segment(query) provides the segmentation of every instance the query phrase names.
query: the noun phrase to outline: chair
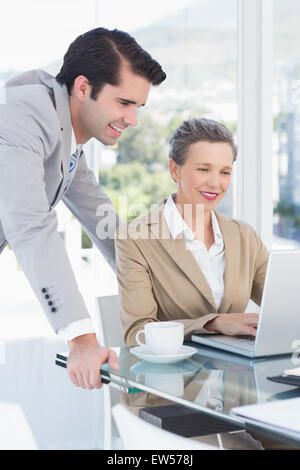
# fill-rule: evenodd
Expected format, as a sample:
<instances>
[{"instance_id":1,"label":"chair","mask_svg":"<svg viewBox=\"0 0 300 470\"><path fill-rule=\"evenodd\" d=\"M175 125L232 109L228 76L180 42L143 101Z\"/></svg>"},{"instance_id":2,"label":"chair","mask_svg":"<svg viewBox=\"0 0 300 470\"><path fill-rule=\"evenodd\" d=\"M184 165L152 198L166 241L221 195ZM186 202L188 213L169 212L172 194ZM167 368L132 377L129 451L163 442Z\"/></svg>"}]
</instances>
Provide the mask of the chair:
<instances>
[{"instance_id":1,"label":"chair","mask_svg":"<svg viewBox=\"0 0 300 470\"><path fill-rule=\"evenodd\" d=\"M119 306L118 295L114 295L110 296L96 297L96 319L100 343L105 347L111 348L116 347L120 347L124 345ZM120 438L115 424L112 418L111 411L113 406L120 402L120 391L109 386L103 387L104 399L104 450L118 449L122 448L122 442Z\"/></svg>"},{"instance_id":2,"label":"chair","mask_svg":"<svg viewBox=\"0 0 300 470\"><path fill-rule=\"evenodd\" d=\"M219 448L178 436L170 432L161 429L141 419L129 411L122 404L118 404L113 407L112 412L115 422L123 443L124 450L179 450L220 450Z\"/></svg>"}]
</instances>

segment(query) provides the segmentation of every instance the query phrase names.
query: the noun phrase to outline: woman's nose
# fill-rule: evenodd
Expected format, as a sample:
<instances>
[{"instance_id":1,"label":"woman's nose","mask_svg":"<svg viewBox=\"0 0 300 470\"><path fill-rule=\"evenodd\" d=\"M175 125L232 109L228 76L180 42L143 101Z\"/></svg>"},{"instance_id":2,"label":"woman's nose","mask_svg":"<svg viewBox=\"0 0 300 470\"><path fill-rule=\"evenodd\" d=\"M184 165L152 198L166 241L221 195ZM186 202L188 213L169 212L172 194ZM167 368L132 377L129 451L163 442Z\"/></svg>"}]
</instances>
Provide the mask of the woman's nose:
<instances>
[{"instance_id":1,"label":"woman's nose","mask_svg":"<svg viewBox=\"0 0 300 470\"><path fill-rule=\"evenodd\" d=\"M219 175L218 173L210 172L210 174L207 182L210 187L214 188L218 188L220 183Z\"/></svg>"}]
</instances>

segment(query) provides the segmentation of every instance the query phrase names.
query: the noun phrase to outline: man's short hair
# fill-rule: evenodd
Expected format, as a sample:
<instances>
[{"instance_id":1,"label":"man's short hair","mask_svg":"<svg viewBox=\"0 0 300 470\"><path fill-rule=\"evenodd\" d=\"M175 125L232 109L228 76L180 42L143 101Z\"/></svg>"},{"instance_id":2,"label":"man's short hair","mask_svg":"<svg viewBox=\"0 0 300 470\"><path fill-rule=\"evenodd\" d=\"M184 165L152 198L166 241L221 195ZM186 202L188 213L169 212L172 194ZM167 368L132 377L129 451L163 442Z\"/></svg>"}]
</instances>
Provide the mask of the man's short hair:
<instances>
[{"instance_id":1,"label":"man's short hair","mask_svg":"<svg viewBox=\"0 0 300 470\"><path fill-rule=\"evenodd\" d=\"M81 35L74 40L69 47L64 57L63 65L56 78L59 83L67 86L69 95L71 94L74 82L77 76L84 75L87 79L92 87L91 98L95 100L105 83L116 87L120 82L120 68L123 61L128 62L133 72L145 78L154 85L158 85L167 77L159 63L137 43L135 39L127 33L116 29L110 30L101 27L89 31Z\"/></svg>"}]
</instances>

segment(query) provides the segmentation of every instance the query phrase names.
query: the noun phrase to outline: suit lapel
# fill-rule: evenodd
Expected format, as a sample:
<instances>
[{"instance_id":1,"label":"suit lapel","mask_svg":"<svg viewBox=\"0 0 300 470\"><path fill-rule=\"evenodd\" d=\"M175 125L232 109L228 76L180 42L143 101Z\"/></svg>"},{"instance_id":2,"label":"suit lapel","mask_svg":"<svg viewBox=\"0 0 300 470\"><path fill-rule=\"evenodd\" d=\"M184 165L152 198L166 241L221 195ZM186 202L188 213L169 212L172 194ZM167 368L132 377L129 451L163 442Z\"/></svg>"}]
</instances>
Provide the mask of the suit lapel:
<instances>
[{"instance_id":1,"label":"suit lapel","mask_svg":"<svg viewBox=\"0 0 300 470\"><path fill-rule=\"evenodd\" d=\"M164 201L148 214L144 220L149 227L152 234L151 237L157 239L169 255L211 305L214 311L223 312L227 312L231 306L237 287L241 253L239 230L237 224L224 217L216 211L215 212L223 238L225 251L225 276L224 295L219 309L217 309L210 287L205 277L191 252L185 248L185 244L184 240L180 239L173 240L164 217L163 212L165 201Z\"/></svg>"},{"instance_id":2,"label":"suit lapel","mask_svg":"<svg viewBox=\"0 0 300 470\"><path fill-rule=\"evenodd\" d=\"M71 144L72 128L70 112L69 99L66 85L62 86L53 78L53 88L55 99L55 105L61 127L63 147L62 152L62 166L63 178L59 189L56 197L56 201L60 200L63 194L69 170L71 151Z\"/></svg>"},{"instance_id":3,"label":"suit lapel","mask_svg":"<svg viewBox=\"0 0 300 470\"><path fill-rule=\"evenodd\" d=\"M225 258L226 262L225 269L225 278L224 295L218 312L227 312L231 306L236 290L238 281L240 262L241 254L240 239L238 225L222 216L216 211L215 212L223 238L225 250Z\"/></svg>"},{"instance_id":4,"label":"suit lapel","mask_svg":"<svg viewBox=\"0 0 300 470\"><path fill-rule=\"evenodd\" d=\"M198 264L195 259L190 250L186 249L184 239L173 239L168 228L166 221L163 214L163 210L165 201L164 201L146 216L146 222L149 226L152 234L151 237L157 239L165 250L178 266L185 274L211 305L213 311L217 311L217 309L210 287Z\"/></svg>"}]
</instances>

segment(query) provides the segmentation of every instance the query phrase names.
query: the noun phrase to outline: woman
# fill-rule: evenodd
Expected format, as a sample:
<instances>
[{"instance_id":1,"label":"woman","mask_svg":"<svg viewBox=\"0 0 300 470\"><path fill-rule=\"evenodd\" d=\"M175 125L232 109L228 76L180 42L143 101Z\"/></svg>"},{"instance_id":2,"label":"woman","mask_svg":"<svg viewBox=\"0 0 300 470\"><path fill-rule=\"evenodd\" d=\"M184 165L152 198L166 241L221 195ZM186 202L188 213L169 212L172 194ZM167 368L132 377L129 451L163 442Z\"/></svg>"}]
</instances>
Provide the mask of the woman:
<instances>
[{"instance_id":1,"label":"woman","mask_svg":"<svg viewBox=\"0 0 300 470\"><path fill-rule=\"evenodd\" d=\"M144 217L137 218L126 226L126 237L123 229L118 232L116 241L117 271L124 338L127 345L134 345L136 333L148 322L174 320L183 321L186 338L192 333L210 333L220 332L227 335L256 334L258 314L244 314L250 298L260 305L268 257L267 250L253 229L246 223L222 216L215 209L227 192L230 185L233 164L236 159L237 151L232 134L227 128L218 122L206 119L192 119L183 122L175 132L170 142L170 174L177 183L177 193L172 195Z\"/></svg>"},{"instance_id":2,"label":"woman","mask_svg":"<svg viewBox=\"0 0 300 470\"><path fill-rule=\"evenodd\" d=\"M255 335L258 318L256 313L244 314L250 298L260 306L268 258L267 250L251 226L241 221L225 217L215 210L227 192L230 185L233 164L236 159L237 151L231 132L220 123L206 119L193 119L183 122L175 132L170 142L170 174L177 183L177 192L147 214L118 229L116 241L117 273L124 338L127 345L136 345L135 335L147 322L177 320L183 322L186 339L192 332L210 334L218 332L229 335ZM136 414L139 407L167 404L167 402L151 394L141 393L123 396L123 401ZM261 444L246 432L227 435L229 448L261 448ZM262 439L263 445L268 448L281 448L279 443ZM240 406L239 396L231 397L231 406Z\"/></svg>"}]
</instances>

